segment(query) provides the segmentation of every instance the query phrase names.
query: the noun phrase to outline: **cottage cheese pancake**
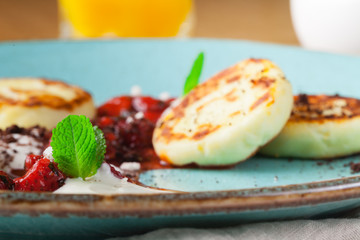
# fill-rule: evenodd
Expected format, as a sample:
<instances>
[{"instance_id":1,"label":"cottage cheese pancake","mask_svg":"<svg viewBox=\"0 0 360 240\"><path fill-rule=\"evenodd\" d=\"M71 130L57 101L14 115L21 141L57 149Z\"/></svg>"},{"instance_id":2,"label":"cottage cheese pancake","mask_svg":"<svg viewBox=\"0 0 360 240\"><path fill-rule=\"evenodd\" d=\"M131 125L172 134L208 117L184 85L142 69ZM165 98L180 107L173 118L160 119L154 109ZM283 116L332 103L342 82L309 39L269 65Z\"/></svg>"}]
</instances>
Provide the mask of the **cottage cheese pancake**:
<instances>
[{"instance_id":1,"label":"cottage cheese pancake","mask_svg":"<svg viewBox=\"0 0 360 240\"><path fill-rule=\"evenodd\" d=\"M290 83L286 80L282 71L270 61L262 59L250 59L239 63L221 72L198 86L171 108L165 111L157 123L153 136L153 144L156 152L161 159L176 165L184 165L194 163L201 166L218 166L235 164L248 158L256 152L259 147L267 143L279 133L289 118L293 103L293 98Z\"/></svg>"},{"instance_id":2,"label":"cottage cheese pancake","mask_svg":"<svg viewBox=\"0 0 360 240\"><path fill-rule=\"evenodd\" d=\"M60 81L52 81L44 79L28 78L21 78L9 79L0 79L0 128L4 129L9 126L15 124L22 127L30 127L35 125L39 125L50 129L56 126L57 123L69 114L80 115L85 115L90 118L95 117L95 108L90 94L78 87L72 86Z\"/></svg>"},{"instance_id":3,"label":"cottage cheese pancake","mask_svg":"<svg viewBox=\"0 0 360 240\"><path fill-rule=\"evenodd\" d=\"M266 155L280 157L312 158L317 159L340 157L353 154L360 152L360 143L359 139L360 133L360 100L356 99L337 96L315 95L303 95L295 96L295 104L290 118L282 132L270 143L260 150L261 153Z\"/></svg>"}]
</instances>

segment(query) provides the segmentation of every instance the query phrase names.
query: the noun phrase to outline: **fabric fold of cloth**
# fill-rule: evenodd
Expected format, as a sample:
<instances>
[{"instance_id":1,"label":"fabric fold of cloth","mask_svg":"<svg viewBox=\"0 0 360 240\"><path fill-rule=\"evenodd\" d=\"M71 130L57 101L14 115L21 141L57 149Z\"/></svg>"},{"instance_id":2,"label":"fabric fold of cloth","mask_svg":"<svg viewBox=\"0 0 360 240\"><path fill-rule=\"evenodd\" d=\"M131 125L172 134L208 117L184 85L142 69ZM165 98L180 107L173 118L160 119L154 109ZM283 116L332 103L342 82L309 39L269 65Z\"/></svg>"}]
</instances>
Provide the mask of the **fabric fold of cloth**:
<instances>
[{"instance_id":1,"label":"fabric fold of cloth","mask_svg":"<svg viewBox=\"0 0 360 240\"><path fill-rule=\"evenodd\" d=\"M323 220L297 220L277 222L271 222L247 224L240 225L235 227L232 227L213 229L170 228L157 230L141 235L123 238L113 238L110 240L146 240L159 239L186 240L190 239L203 240L233 240L237 239L258 240L278 240L283 239L300 240L356 240L360 239L360 219L325 219Z\"/></svg>"}]
</instances>

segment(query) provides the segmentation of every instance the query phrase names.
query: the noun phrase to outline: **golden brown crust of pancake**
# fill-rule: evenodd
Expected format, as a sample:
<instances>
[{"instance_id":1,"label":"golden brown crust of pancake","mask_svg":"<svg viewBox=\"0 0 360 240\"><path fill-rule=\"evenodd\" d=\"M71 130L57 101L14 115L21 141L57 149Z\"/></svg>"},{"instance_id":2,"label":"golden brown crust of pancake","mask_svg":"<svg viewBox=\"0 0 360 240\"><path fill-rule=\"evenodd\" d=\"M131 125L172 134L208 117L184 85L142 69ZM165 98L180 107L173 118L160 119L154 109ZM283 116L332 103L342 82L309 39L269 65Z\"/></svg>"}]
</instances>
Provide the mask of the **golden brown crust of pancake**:
<instances>
[{"instance_id":1,"label":"golden brown crust of pancake","mask_svg":"<svg viewBox=\"0 0 360 240\"><path fill-rule=\"evenodd\" d=\"M180 104L173 108L170 114L163 121L159 123L158 127L160 131L156 138L156 141L160 140L166 142L176 139L177 140L186 139L199 140L223 127L209 123L204 126L200 125L195 131L190 131L186 134L182 133L177 133L173 131L173 127L185 116L185 109L201 99L215 91L223 85L226 84L231 84L242 80L241 70L245 67L238 64L224 70L203 83L197 86L194 90L189 92L182 100ZM263 90L268 90L254 102L250 109L252 111L265 102L268 102L268 106L274 103L274 98L270 88L276 83L276 79L262 76L258 78L251 80L252 88L259 88ZM234 89L221 97L230 102L239 100L239 97ZM217 98L214 98L209 101L204 103L197 108L197 111L201 111L203 107L213 101L217 101ZM259 59L250 59L249 62L253 62L260 63L265 60ZM242 113L239 110L229 115L229 118ZM268 70L266 67L264 71Z\"/></svg>"},{"instance_id":2,"label":"golden brown crust of pancake","mask_svg":"<svg viewBox=\"0 0 360 240\"><path fill-rule=\"evenodd\" d=\"M359 99L343 97L336 95L332 96L322 95L311 95L301 94L294 97L294 105L289 122L303 121L323 123L323 122L333 120L340 121L360 116L360 101Z\"/></svg>"},{"instance_id":3,"label":"golden brown crust of pancake","mask_svg":"<svg viewBox=\"0 0 360 240\"><path fill-rule=\"evenodd\" d=\"M69 101L57 96L47 94L47 93L37 90L26 90L11 88L11 91L29 96L27 99L17 100L5 97L0 95L0 107L4 105L13 105L29 107L48 107L54 109L59 109L72 110L78 106L91 99L91 95L82 89L78 87L69 85L63 82L51 80L51 81L44 79L39 80L45 85L57 85L61 87L67 88L71 88L75 93L75 97Z\"/></svg>"}]
</instances>

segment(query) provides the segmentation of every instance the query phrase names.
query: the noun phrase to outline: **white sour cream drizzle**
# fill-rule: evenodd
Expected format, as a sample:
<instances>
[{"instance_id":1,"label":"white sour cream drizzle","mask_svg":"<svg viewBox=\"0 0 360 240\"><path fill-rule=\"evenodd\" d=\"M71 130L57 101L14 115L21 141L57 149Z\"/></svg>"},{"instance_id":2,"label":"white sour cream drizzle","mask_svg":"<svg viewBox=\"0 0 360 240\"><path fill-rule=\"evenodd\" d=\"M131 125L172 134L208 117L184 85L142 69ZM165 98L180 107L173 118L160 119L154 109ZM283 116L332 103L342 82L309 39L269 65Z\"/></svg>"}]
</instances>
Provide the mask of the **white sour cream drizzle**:
<instances>
[{"instance_id":1,"label":"white sour cream drizzle","mask_svg":"<svg viewBox=\"0 0 360 240\"><path fill-rule=\"evenodd\" d=\"M67 178L64 185L54 192L56 194L100 194L104 195L121 194L148 194L169 192L171 191L166 191L160 190L144 187L128 182L126 178L120 179L114 176L111 171L110 167L107 163L103 163L95 175L84 180L81 178ZM44 151L48 155L52 151L51 146ZM119 170L118 168L115 169Z\"/></svg>"}]
</instances>

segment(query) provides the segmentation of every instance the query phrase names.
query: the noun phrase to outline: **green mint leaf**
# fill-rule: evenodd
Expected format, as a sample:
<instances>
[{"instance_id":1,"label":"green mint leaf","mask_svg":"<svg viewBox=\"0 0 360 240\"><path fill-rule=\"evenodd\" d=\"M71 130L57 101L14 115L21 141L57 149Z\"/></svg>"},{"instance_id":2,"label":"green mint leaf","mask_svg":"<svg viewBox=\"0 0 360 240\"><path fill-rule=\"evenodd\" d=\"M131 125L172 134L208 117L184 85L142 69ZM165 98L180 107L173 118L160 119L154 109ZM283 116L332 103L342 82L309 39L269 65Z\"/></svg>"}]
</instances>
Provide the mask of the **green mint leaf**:
<instances>
[{"instance_id":1,"label":"green mint leaf","mask_svg":"<svg viewBox=\"0 0 360 240\"><path fill-rule=\"evenodd\" d=\"M105 150L105 141L100 129L96 128L94 129L89 119L84 116L70 115L60 122L57 125L53 130L51 145L53 149L53 153L54 161L58 163L59 169L67 175L71 177L80 177L84 179L95 174L97 170L100 166L104 158Z\"/></svg>"},{"instance_id":2,"label":"green mint leaf","mask_svg":"<svg viewBox=\"0 0 360 240\"><path fill-rule=\"evenodd\" d=\"M187 78L184 86L183 95L184 96L190 92L193 88L197 86L199 81L202 70L204 59L204 54L202 51L197 57L193 64L191 71Z\"/></svg>"}]
</instances>

